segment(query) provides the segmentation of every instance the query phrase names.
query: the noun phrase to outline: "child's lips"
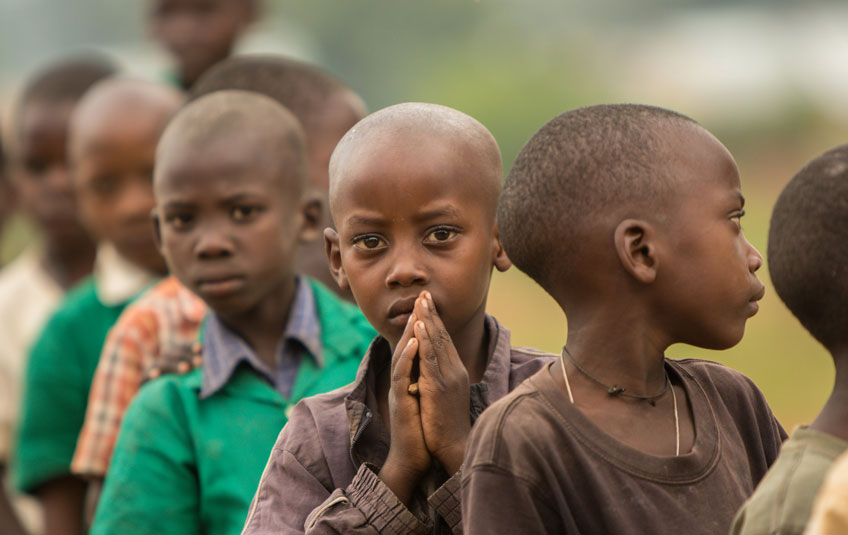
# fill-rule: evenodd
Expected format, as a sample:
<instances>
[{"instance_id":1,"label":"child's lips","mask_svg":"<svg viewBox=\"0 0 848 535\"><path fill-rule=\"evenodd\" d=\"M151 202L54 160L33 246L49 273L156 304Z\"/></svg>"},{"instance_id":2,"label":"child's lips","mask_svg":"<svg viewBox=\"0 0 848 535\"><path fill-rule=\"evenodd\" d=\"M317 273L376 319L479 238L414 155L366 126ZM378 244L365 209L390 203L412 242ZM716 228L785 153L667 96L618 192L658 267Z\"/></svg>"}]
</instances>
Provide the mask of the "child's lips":
<instances>
[{"instance_id":1,"label":"child's lips","mask_svg":"<svg viewBox=\"0 0 848 535\"><path fill-rule=\"evenodd\" d=\"M415 302L418 296L415 295L395 301L390 307L387 313L387 317L392 324L400 325L402 326L406 324L414 308Z\"/></svg>"},{"instance_id":2,"label":"child's lips","mask_svg":"<svg viewBox=\"0 0 848 535\"><path fill-rule=\"evenodd\" d=\"M240 290L245 285L245 277L237 275L230 275L218 277L201 279L197 283L197 288L199 293L205 297L221 297L230 295Z\"/></svg>"}]
</instances>

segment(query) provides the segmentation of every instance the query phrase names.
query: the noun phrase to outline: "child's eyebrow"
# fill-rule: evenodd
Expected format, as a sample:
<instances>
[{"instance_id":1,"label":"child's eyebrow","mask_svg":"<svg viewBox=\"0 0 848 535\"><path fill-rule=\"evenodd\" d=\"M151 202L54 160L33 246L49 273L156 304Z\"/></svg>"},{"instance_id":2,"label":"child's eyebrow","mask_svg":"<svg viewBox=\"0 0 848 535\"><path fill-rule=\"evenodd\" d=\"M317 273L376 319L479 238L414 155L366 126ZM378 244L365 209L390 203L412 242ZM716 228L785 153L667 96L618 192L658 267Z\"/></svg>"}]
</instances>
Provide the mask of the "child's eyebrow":
<instances>
[{"instance_id":1,"label":"child's eyebrow","mask_svg":"<svg viewBox=\"0 0 848 535\"><path fill-rule=\"evenodd\" d=\"M347 223L350 225L354 225L373 226L382 224L384 220L380 217L371 217L360 215L353 215L347 218Z\"/></svg>"},{"instance_id":2,"label":"child's eyebrow","mask_svg":"<svg viewBox=\"0 0 848 535\"><path fill-rule=\"evenodd\" d=\"M442 217L460 217L460 212L455 207L448 205L437 208L421 212L415 215L414 219L417 221L425 221Z\"/></svg>"}]
</instances>

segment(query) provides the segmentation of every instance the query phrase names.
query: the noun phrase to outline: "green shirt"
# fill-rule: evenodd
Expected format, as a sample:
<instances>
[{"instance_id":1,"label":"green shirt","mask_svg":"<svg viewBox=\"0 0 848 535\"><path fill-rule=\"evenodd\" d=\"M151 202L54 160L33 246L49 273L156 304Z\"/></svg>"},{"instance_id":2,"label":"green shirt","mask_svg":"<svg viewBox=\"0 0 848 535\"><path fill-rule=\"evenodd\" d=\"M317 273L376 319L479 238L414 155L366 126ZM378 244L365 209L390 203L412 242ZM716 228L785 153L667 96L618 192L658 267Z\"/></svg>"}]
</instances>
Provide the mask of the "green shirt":
<instances>
[{"instance_id":1,"label":"green shirt","mask_svg":"<svg viewBox=\"0 0 848 535\"><path fill-rule=\"evenodd\" d=\"M736 515L731 531L732 535L802 535L810 517L815 498L828 470L839 455L848 448L848 443L829 434L816 431L803 426L796 429L781 447L780 454L752 495Z\"/></svg>"},{"instance_id":2,"label":"green shirt","mask_svg":"<svg viewBox=\"0 0 848 535\"><path fill-rule=\"evenodd\" d=\"M92 529L92 535L122 533L143 534L236 534L240 532L263 470L279 432L287 421L289 412L299 399L338 388L351 382L375 332L355 306L341 301L326 288L312 281L323 346L323 367L319 368L314 359L302 359L293 388L291 399L287 401L267 382L248 367L240 367L225 386L207 398L200 399L203 372L199 368L184 376L169 375L145 385L131 404L125 416Z\"/></svg>"},{"instance_id":3,"label":"green shirt","mask_svg":"<svg viewBox=\"0 0 848 535\"><path fill-rule=\"evenodd\" d=\"M13 473L15 485L21 492L33 492L43 483L70 473L70 466L79 433L84 420L90 386L108 331L117 320L125 305L106 306L100 301L96 293L94 280L90 277L71 290L61 305L48 322L32 348L26 372Z\"/></svg>"}]
</instances>

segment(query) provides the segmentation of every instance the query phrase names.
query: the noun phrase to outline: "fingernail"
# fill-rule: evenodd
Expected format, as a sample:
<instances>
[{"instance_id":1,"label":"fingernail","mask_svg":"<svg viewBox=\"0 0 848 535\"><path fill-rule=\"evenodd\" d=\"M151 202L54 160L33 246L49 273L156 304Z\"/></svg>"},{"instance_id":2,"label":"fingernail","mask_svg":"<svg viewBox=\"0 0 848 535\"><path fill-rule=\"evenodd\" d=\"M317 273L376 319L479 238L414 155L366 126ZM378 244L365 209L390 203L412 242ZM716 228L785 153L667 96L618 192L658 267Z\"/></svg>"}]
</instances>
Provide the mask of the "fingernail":
<instances>
[{"instance_id":1,"label":"fingernail","mask_svg":"<svg viewBox=\"0 0 848 535\"><path fill-rule=\"evenodd\" d=\"M424 323L420 321L416 323L418 328L423 330L424 328Z\"/></svg>"},{"instance_id":2,"label":"fingernail","mask_svg":"<svg viewBox=\"0 0 848 535\"><path fill-rule=\"evenodd\" d=\"M429 308L428 305L426 298L421 300L422 307L426 310Z\"/></svg>"},{"instance_id":3,"label":"fingernail","mask_svg":"<svg viewBox=\"0 0 848 535\"><path fill-rule=\"evenodd\" d=\"M417 339L415 338L410 338L410 339L407 344L407 346L410 346L417 342Z\"/></svg>"}]
</instances>

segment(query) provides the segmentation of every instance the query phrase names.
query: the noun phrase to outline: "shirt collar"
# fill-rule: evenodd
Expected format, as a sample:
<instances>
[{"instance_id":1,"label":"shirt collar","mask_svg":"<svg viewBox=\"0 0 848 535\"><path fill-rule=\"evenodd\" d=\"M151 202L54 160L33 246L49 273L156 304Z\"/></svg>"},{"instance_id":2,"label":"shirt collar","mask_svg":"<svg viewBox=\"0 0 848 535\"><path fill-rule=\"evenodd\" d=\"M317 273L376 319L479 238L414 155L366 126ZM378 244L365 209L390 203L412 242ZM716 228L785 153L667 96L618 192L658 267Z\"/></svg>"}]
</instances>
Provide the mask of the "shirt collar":
<instances>
[{"instance_id":1,"label":"shirt collar","mask_svg":"<svg viewBox=\"0 0 848 535\"><path fill-rule=\"evenodd\" d=\"M94 269L95 288L98 299L105 305L110 306L118 305L128 302L143 290L157 280L157 276L139 267L123 257L111 243L105 242L98 245Z\"/></svg>"},{"instance_id":2,"label":"shirt collar","mask_svg":"<svg viewBox=\"0 0 848 535\"><path fill-rule=\"evenodd\" d=\"M229 382L239 365L246 364L273 384L277 378L274 372L239 335L225 325L215 313L210 310L203 327L203 377L200 395L201 399L211 396L220 390ZM287 342L292 341L300 343L319 366L323 366L323 345L321 339L321 326L318 317L314 294L308 282L298 276L286 327L277 345L277 355L278 361L282 359L283 352L287 350Z\"/></svg>"}]
</instances>

